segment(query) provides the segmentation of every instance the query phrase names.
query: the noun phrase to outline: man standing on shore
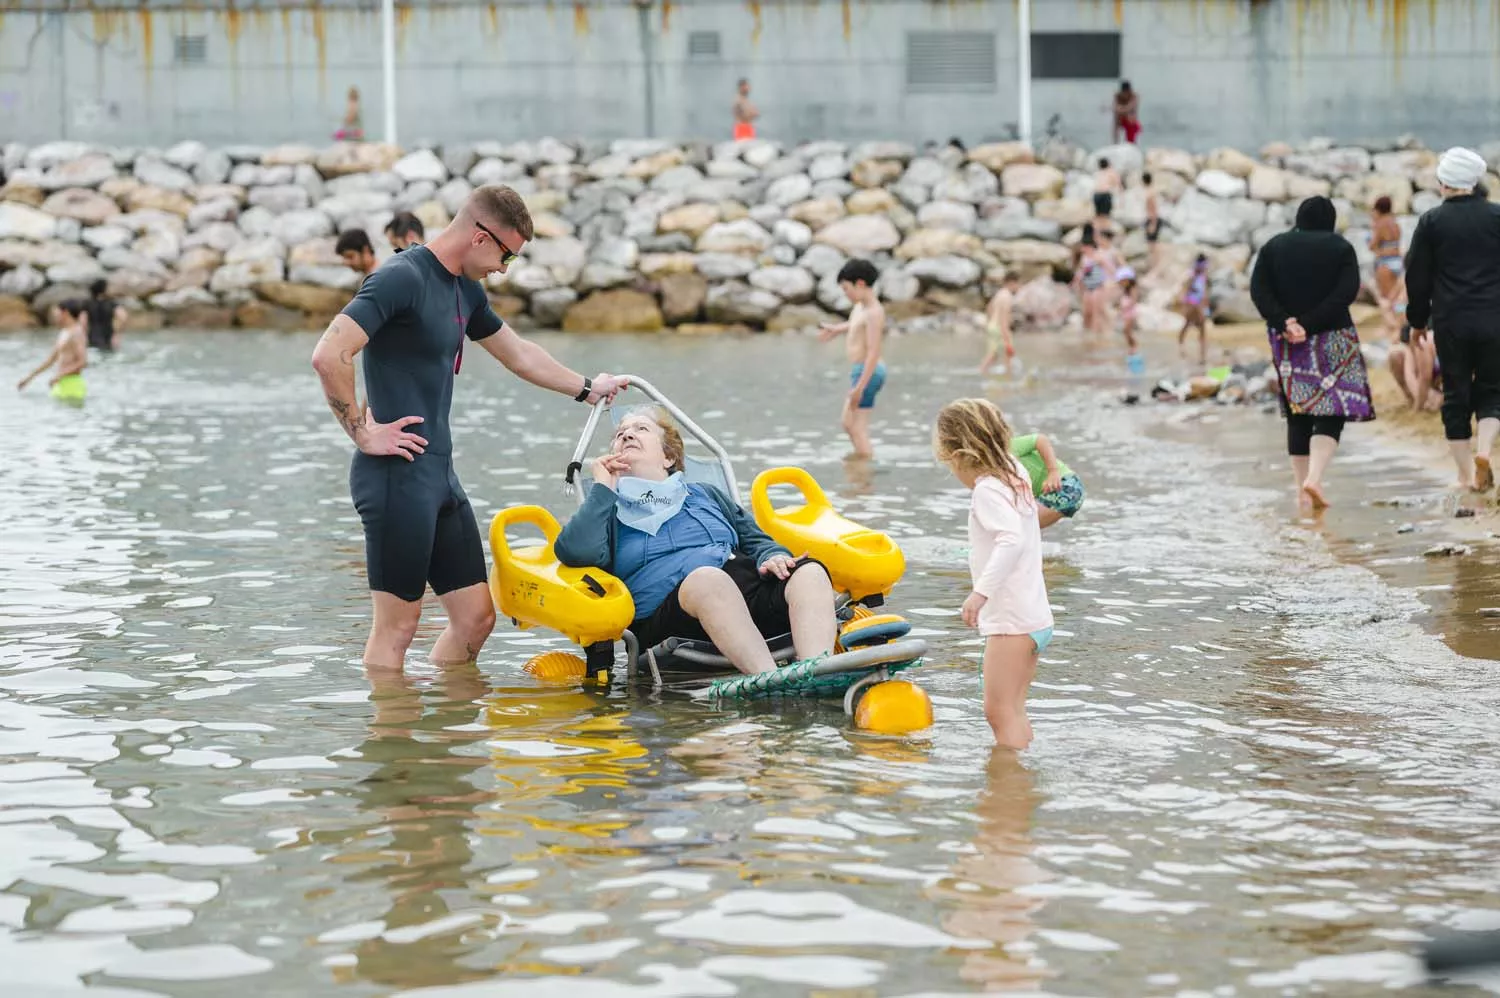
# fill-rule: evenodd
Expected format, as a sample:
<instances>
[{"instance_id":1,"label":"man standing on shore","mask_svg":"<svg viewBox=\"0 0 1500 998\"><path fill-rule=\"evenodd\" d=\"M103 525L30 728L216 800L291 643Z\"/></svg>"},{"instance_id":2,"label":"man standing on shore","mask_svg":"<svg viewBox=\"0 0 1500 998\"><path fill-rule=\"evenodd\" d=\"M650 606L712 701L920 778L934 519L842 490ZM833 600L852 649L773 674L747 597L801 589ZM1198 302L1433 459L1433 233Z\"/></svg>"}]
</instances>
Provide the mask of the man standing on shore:
<instances>
[{"instance_id":1,"label":"man standing on shore","mask_svg":"<svg viewBox=\"0 0 1500 998\"><path fill-rule=\"evenodd\" d=\"M349 268L361 276L362 280L375 270L378 264L374 249L367 234L363 229L356 228L347 230L340 234L335 246L335 252Z\"/></svg>"},{"instance_id":2,"label":"man standing on shore","mask_svg":"<svg viewBox=\"0 0 1500 998\"><path fill-rule=\"evenodd\" d=\"M1474 192L1486 172L1485 160L1472 150L1456 146L1443 153L1436 172L1444 202L1423 215L1415 230L1404 266L1408 297L1407 316L1414 339L1424 335L1431 325L1443 382L1442 422L1462 486L1485 492L1493 487L1492 450L1500 430L1500 208ZM1473 419L1477 419L1477 440L1471 448Z\"/></svg>"},{"instance_id":3,"label":"man standing on shore","mask_svg":"<svg viewBox=\"0 0 1500 998\"><path fill-rule=\"evenodd\" d=\"M737 141L755 139L755 122L761 114L750 99L750 85L747 79L741 78L738 82L738 95L733 107L734 122L733 131L733 138Z\"/></svg>"},{"instance_id":4,"label":"man standing on shore","mask_svg":"<svg viewBox=\"0 0 1500 998\"><path fill-rule=\"evenodd\" d=\"M492 185L475 189L452 223L427 246L415 246L377 268L320 339L312 358L329 405L357 449L350 471L350 491L364 529L374 619L362 660L368 667L399 671L419 623L422 599L429 584L442 603L449 621L430 654L437 665L475 661L495 619L480 531L454 468L449 420L455 378L460 370L465 339L474 341L522 379L588 403L615 396L625 379L603 373L592 379L572 372L535 343L522 339L492 311L480 279L504 272L533 234L533 223L522 197L510 187ZM364 351L366 404L356 402L354 357Z\"/></svg>"},{"instance_id":5,"label":"man standing on shore","mask_svg":"<svg viewBox=\"0 0 1500 998\"><path fill-rule=\"evenodd\" d=\"M402 211L395 214L385 227L384 231L392 248L396 253L400 253L416 245L421 245L425 238L425 228L422 222L413 212Z\"/></svg>"},{"instance_id":6,"label":"man standing on shore","mask_svg":"<svg viewBox=\"0 0 1500 998\"><path fill-rule=\"evenodd\" d=\"M1126 142L1134 144L1141 129L1139 118L1139 96L1133 89L1129 81L1122 81L1119 89L1113 97L1113 119L1112 142L1119 143L1122 132Z\"/></svg>"}]
</instances>

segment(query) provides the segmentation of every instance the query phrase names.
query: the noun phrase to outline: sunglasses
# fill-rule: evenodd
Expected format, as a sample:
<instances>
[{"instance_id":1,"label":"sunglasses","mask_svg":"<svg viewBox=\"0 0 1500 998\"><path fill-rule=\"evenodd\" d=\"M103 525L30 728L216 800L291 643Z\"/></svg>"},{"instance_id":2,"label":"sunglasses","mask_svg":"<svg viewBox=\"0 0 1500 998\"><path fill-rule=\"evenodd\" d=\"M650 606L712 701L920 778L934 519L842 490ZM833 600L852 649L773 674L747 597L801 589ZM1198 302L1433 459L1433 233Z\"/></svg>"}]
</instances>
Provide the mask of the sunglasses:
<instances>
[{"instance_id":1,"label":"sunglasses","mask_svg":"<svg viewBox=\"0 0 1500 998\"><path fill-rule=\"evenodd\" d=\"M476 227L490 237L501 251L500 266L507 266L518 258L518 253L511 251L495 233L482 223L475 220Z\"/></svg>"}]
</instances>

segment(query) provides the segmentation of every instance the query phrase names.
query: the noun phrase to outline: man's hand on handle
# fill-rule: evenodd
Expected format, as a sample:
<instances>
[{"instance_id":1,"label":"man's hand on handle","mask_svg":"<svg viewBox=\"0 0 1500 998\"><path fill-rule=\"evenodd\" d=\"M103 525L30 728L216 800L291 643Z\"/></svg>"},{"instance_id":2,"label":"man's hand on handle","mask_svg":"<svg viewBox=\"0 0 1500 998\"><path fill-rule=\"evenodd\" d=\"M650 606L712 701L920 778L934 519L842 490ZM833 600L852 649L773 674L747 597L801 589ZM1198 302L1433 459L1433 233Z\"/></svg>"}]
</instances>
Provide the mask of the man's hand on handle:
<instances>
[{"instance_id":1,"label":"man's hand on handle","mask_svg":"<svg viewBox=\"0 0 1500 998\"><path fill-rule=\"evenodd\" d=\"M602 372L593 378L590 390L585 402L591 405L598 403L602 400L613 401L616 395L627 388L629 384L628 376L610 374Z\"/></svg>"},{"instance_id":2,"label":"man's hand on handle","mask_svg":"<svg viewBox=\"0 0 1500 998\"><path fill-rule=\"evenodd\" d=\"M428 441L424 438L407 431L405 427L423 422L423 416L405 416L388 423L378 423L367 405L361 410L361 419L352 435L355 442L360 451L370 456L400 456L409 461L414 461L414 455L423 453Z\"/></svg>"}]
</instances>

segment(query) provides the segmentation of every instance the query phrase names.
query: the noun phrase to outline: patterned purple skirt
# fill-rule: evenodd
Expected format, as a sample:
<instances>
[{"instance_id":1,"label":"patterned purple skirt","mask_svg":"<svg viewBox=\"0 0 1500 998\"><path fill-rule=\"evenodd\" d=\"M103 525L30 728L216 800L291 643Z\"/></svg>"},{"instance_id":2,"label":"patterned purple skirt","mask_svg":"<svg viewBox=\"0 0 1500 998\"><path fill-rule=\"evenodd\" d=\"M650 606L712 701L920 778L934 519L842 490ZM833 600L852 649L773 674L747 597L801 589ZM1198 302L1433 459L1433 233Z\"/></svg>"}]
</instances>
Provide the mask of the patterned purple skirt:
<instances>
[{"instance_id":1,"label":"patterned purple skirt","mask_svg":"<svg viewBox=\"0 0 1500 998\"><path fill-rule=\"evenodd\" d=\"M1339 417L1355 422L1375 420L1367 372L1356 329L1349 327L1310 335L1303 343L1289 343L1280 332L1268 330L1273 362L1280 382L1284 413Z\"/></svg>"}]
</instances>

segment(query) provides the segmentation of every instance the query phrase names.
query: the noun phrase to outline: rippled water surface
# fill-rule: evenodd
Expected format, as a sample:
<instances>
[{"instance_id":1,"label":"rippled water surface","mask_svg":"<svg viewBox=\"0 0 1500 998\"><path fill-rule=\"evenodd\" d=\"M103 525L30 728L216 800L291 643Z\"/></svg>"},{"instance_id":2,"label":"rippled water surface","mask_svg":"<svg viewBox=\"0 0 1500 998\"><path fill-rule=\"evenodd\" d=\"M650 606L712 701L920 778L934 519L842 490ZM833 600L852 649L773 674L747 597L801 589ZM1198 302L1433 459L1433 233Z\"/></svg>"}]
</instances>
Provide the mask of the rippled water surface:
<instances>
[{"instance_id":1,"label":"rippled water surface","mask_svg":"<svg viewBox=\"0 0 1500 998\"><path fill-rule=\"evenodd\" d=\"M779 462L809 467L847 514L897 536L910 568L893 601L935 648L916 678L933 694L938 724L921 738L860 735L834 707L795 700L715 709L679 698L537 685L519 666L559 638L500 626L476 669L371 682L357 663L368 620L359 526L347 496L348 452L307 365L310 337L155 334L89 370L91 398L81 411L57 406L39 390L0 393L0 416L10 428L0 485L0 958L6 994L587 996L944 995L990 990L1071 995L1364 994L1423 988L1412 953L1427 929L1500 927L1500 620L1477 614L1500 603L1495 544L1480 537L1466 558L1423 558L1449 523L1430 472L1376 449L1369 429L1352 429L1330 492L1338 505L1321 527L1289 517L1277 419L1252 411L1116 407L1114 366L1076 364L1076 345L1034 343L1028 379L993 386L1018 427L1048 431L1090 490L1080 519L1049 531L1048 581L1059 623L1032 694L1037 744L1023 759L993 751L977 698L978 643L955 617L967 583L962 534L967 495L930 460L927 426L942 401L976 391L974 341L897 340L878 412L874 469L845 465L836 415L846 376L834 350L803 339L543 338L571 364L647 374L727 443L744 477ZM455 419L459 471L482 520L504 504L538 501L566 514L557 482L585 410L519 383L483 358L460 376ZM46 349L42 338L0 339L0 368L16 373ZM426 648L441 626L433 603L417 645Z\"/></svg>"}]
</instances>

